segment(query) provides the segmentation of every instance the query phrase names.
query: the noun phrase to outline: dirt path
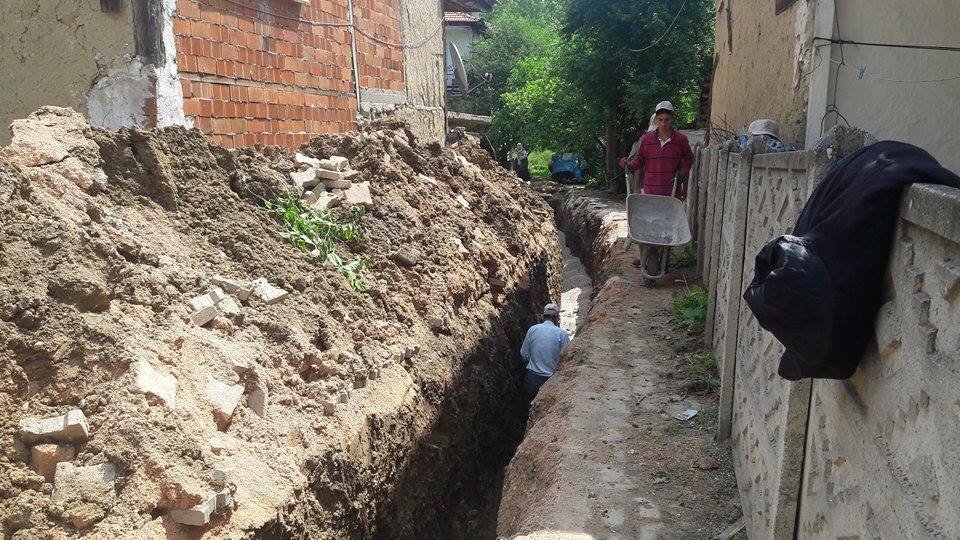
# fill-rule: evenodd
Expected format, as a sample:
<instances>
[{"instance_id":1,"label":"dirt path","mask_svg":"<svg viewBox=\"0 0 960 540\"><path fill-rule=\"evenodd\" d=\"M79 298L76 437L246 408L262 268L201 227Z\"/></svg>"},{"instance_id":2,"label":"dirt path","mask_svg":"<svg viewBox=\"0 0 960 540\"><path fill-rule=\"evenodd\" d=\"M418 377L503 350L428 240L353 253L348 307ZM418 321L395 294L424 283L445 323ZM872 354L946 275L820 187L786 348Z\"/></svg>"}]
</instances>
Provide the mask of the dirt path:
<instances>
[{"instance_id":1,"label":"dirt path","mask_svg":"<svg viewBox=\"0 0 960 540\"><path fill-rule=\"evenodd\" d=\"M627 253L609 243L623 232L616 203L580 200L581 227L570 227L583 239L608 238L604 257L590 257L594 271L611 277L602 286L584 325L564 356L557 374L548 382L533 405L526 437L508 469L499 515L498 533L503 537L558 538L709 538L727 528L740 514L728 445L714 443L717 393L706 384L706 371L687 355L698 348L699 338L678 330L670 315L673 293L684 288L682 273L674 273L653 290L642 287L639 272L628 264L636 252ZM696 416L685 421L675 418L688 410L697 410Z\"/></svg>"}]
</instances>

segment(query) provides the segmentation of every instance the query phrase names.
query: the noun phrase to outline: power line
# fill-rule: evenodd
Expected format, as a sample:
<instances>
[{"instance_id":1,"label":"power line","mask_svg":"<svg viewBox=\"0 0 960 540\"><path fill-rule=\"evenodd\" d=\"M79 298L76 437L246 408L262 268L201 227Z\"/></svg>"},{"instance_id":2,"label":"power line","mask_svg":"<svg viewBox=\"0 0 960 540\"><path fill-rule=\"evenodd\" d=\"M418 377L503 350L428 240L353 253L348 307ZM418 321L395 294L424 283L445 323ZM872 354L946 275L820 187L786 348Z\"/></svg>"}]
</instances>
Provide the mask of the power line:
<instances>
[{"instance_id":1,"label":"power line","mask_svg":"<svg viewBox=\"0 0 960 540\"><path fill-rule=\"evenodd\" d=\"M444 22L441 17L440 22L422 38L406 43L391 42L381 38L362 29L358 26L349 22L339 22L313 21L293 16L278 13L253 7L236 0L222 0L227 4L235 6L251 12L279 19L315 27L334 27L347 28L354 27L355 31L373 41L387 46L405 49L414 48L419 48L436 35L436 34L442 27Z\"/></svg>"},{"instance_id":2,"label":"power line","mask_svg":"<svg viewBox=\"0 0 960 540\"><path fill-rule=\"evenodd\" d=\"M631 52L640 53L644 52L655 46L661 42L668 34L674 25L676 23L686 4L687 0L684 0L669 26L667 28L662 35L649 45L641 49L631 49L630 48Z\"/></svg>"},{"instance_id":3,"label":"power line","mask_svg":"<svg viewBox=\"0 0 960 540\"><path fill-rule=\"evenodd\" d=\"M882 81L901 83L933 83L946 82L960 80L960 75L956 76L934 79L897 79L867 74L866 75L864 67L864 73L858 74L858 78L865 78ZM835 60L831 60L832 63L840 65L844 67L849 67L851 66L846 66Z\"/></svg>"},{"instance_id":4,"label":"power line","mask_svg":"<svg viewBox=\"0 0 960 540\"><path fill-rule=\"evenodd\" d=\"M923 45L905 44L882 43L872 42L863 42L851 40L819 37L814 37L813 40L825 41L831 44L844 44L870 46L892 48L897 48L921 50L932 50L954 52L960 52L960 47L948 46Z\"/></svg>"}]
</instances>

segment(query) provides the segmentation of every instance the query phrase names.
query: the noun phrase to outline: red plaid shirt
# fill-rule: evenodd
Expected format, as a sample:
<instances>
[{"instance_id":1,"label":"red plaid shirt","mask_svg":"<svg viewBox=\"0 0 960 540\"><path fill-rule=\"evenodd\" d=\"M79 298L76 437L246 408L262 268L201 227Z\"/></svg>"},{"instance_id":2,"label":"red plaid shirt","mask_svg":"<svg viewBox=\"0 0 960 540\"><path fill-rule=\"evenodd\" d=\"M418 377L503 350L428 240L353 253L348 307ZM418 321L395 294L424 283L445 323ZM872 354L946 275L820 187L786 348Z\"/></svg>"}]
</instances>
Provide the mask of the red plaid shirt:
<instances>
[{"instance_id":1,"label":"red plaid shirt","mask_svg":"<svg viewBox=\"0 0 960 540\"><path fill-rule=\"evenodd\" d=\"M669 142L661 146L657 131L648 132L641 137L639 147L635 155L626 162L630 169L636 171L643 170L643 193L648 194L671 196L673 180L678 171L683 175L687 174L692 166L694 158L692 151L686 136L674 129ZM681 185L678 190L678 195L683 196L685 192L685 185Z\"/></svg>"}]
</instances>

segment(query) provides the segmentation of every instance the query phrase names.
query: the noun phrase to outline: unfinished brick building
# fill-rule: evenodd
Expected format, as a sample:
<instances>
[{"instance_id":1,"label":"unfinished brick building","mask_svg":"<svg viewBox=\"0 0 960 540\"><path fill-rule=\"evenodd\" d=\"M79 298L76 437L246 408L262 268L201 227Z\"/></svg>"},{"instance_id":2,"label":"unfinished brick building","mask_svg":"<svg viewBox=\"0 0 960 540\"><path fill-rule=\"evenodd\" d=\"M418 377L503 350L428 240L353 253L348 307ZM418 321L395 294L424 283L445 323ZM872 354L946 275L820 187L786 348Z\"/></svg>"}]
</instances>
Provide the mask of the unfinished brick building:
<instances>
[{"instance_id":1,"label":"unfinished brick building","mask_svg":"<svg viewBox=\"0 0 960 540\"><path fill-rule=\"evenodd\" d=\"M489 10L489 0L204 0L82 0L62 4L37 0L9 0L0 5L0 44L6 52L0 56L0 68L9 82L0 98L0 121L5 125L43 105L70 106L87 114L93 124L109 129L179 125L197 127L218 143L230 147L256 144L299 145L315 134L355 129L360 118L389 110L409 121L418 135L425 140L441 140L445 130L444 100L443 10ZM8 142L9 134L3 130L0 143Z\"/></svg>"}]
</instances>

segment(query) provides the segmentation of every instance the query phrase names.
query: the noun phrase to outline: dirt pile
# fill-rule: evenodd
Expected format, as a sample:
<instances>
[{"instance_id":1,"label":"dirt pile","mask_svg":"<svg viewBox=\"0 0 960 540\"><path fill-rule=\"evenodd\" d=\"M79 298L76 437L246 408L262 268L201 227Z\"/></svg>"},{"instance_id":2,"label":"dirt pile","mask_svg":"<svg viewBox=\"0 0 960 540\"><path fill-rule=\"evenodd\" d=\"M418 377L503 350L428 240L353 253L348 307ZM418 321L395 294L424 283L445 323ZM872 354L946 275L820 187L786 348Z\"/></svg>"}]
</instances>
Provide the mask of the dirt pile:
<instances>
[{"instance_id":1,"label":"dirt pile","mask_svg":"<svg viewBox=\"0 0 960 540\"><path fill-rule=\"evenodd\" d=\"M557 296L560 260L550 209L466 138L449 148L420 146L400 128L319 137L300 150L309 157L345 156L368 184L373 203L360 220L361 238L338 247L346 259L365 261L366 294L354 292L339 271L282 239L284 224L262 204L289 188L295 157L276 148L229 151L210 145L199 132L175 128L110 134L90 127L74 111L50 107L12 125L14 143L0 151L0 496L3 535L19 538L84 535L128 537L450 535L453 530L480 534L489 501L470 498L496 479L483 471L510 457L501 450L523 429L517 414L520 364L514 350L537 306Z\"/></svg>"}]
</instances>

